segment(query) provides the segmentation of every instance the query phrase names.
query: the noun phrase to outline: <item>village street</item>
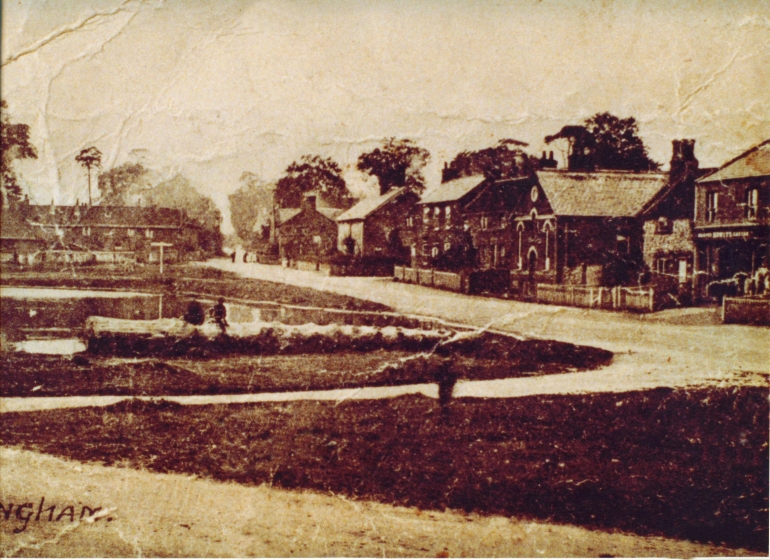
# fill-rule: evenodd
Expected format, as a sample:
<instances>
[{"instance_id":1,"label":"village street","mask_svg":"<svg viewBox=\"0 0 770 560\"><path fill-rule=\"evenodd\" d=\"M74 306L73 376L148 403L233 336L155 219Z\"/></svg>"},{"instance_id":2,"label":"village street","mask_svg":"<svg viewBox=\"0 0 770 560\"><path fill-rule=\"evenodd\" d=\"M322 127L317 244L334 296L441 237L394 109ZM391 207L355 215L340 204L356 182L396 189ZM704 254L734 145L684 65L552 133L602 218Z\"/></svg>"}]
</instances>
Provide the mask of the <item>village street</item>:
<instances>
[{"instance_id":1,"label":"village street","mask_svg":"<svg viewBox=\"0 0 770 560\"><path fill-rule=\"evenodd\" d=\"M664 311L652 314L634 314L544 305L465 295L419 286L394 282L389 278L347 277L326 277L316 273L271 266L218 259L205 264L249 277L313 288L365 299L388 305L400 312L433 316L474 326L498 329L525 336L543 338L604 348L616 354L612 365L599 371L534 378L468 384L465 391L459 385L456 395L493 396L519 396L541 392L585 392L597 390L619 391L665 386L736 383L767 384L767 374L770 370L770 329L737 325L721 325L717 308L698 308Z\"/></svg>"}]
</instances>

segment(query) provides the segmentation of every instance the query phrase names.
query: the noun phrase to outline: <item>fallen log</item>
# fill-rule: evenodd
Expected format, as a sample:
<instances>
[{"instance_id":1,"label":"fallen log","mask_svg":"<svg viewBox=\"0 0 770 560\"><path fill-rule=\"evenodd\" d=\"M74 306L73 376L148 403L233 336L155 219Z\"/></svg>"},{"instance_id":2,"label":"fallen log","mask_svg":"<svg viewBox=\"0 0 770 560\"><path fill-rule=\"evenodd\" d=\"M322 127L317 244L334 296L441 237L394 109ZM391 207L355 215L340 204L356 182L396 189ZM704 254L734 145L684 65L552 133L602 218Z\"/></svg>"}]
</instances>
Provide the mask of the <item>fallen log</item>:
<instances>
[{"instance_id":1,"label":"fallen log","mask_svg":"<svg viewBox=\"0 0 770 560\"><path fill-rule=\"evenodd\" d=\"M152 355L175 356L183 355L204 356L223 354L288 354L386 350L429 351L452 337L454 332L444 329L435 330L413 329L392 326L382 327L337 324L321 325L315 324L293 325L275 322L238 323L230 325L224 334L215 323L206 323L200 326L194 326L180 319L130 320L101 317L88 317L85 329L88 351L95 354L121 356L141 356Z\"/></svg>"}]
</instances>

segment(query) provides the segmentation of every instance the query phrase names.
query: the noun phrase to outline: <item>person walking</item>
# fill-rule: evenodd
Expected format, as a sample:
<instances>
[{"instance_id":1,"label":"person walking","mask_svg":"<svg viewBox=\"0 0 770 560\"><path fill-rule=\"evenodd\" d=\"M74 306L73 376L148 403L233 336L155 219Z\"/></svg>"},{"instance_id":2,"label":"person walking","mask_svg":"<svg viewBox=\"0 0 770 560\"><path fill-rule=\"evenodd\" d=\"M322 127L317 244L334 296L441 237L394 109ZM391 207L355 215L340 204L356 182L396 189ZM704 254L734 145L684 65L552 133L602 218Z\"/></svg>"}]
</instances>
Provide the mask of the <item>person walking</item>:
<instances>
[{"instance_id":1,"label":"person walking","mask_svg":"<svg viewBox=\"0 0 770 560\"><path fill-rule=\"evenodd\" d=\"M436 367L434 371L434 378L438 385L438 397L441 414L441 424L450 424L451 419L450 414L450 404L454 388L458 378L457 373L453 367L451 358L442 358L440 362Z\"/></svg>"},{"instance_id":2,"label":"person walking","mask_svg":"<svg viewBox=\"0 0 770 560\"><path fill-rule=\"evenodd\" d=\"M222 334L226 334L226 330L229 325L228 324L226 319L227 311L224 303L225 299L220 297L217 304L213 307L212 311L214 322L218 325L221 330Z\"/></svg>"}]
</instances>

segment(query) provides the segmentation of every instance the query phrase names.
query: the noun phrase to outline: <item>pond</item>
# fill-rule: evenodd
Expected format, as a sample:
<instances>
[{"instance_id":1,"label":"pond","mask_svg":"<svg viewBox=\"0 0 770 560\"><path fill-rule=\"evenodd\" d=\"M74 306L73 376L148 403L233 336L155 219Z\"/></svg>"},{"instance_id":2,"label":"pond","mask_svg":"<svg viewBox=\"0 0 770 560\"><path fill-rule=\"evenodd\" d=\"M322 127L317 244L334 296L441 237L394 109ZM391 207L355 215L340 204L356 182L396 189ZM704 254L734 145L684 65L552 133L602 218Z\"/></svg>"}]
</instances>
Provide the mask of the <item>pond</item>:
<instances>
[{"instance_id":1,"label":"pond","mask_svg":"<svg viewBox=\"0 0 770 560\"><path fill-rule=\"evenodd\" d=\"M0 291L0 317L3 339L12 344L15 349L31 353L61 353L70 354L85 349L80 341L86 320L90 315L122 319L145 320L181 317L192 300L191 294L153 294L125 291L89 290L1 286ZM285 305L267 302L254 303L226 302L228 323L277 322L293 325L312 323L321 325L338 324L385 327L390 326L430 329L442 326L439 320L408 317L391 313L356 312ZM203 297L199 299L208 314L215 301Z\"/></svg>"}]
</instances>

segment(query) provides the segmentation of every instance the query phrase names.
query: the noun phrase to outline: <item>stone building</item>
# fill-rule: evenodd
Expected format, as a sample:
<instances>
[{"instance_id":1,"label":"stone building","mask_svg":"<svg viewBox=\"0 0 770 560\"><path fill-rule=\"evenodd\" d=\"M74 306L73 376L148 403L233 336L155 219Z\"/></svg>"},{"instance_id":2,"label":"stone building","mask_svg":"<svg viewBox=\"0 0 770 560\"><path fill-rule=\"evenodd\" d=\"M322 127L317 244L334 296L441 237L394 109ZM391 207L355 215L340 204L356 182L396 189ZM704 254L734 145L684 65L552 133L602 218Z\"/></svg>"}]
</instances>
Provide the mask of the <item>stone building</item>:
<instances>
[{"instance_id":1,"label":"stone building","mask_svg":"<svg viewBox=\"0 0 770 560\"><path fill-rule=\"evenodd\" d=\"M694 154L695 140L674 140L668 184L646 204L642 212L644 221L644 260L652 275L653 283L657 285L682 285L691 283L693 278L695 247L693 229L695 190L695 179L705 171L699 169L699 163Z\"/></svg>"}]
</instances>

